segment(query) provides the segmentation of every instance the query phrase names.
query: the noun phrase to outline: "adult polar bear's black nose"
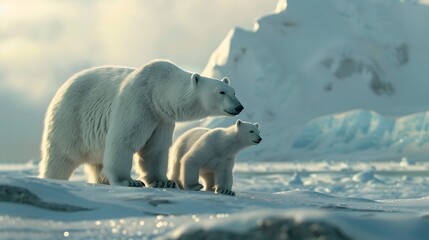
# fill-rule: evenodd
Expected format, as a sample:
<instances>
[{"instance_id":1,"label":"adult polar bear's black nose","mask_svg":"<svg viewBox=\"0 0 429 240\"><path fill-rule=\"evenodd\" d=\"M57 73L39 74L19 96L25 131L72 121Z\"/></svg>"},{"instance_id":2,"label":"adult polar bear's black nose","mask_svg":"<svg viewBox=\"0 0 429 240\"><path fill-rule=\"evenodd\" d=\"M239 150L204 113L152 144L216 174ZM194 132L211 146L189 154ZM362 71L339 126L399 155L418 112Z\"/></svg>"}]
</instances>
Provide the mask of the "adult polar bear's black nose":
<instances>
[{"instance_id":1,"label":"adult polar bear's black nose","mask_svg":"<svg viewBox=\"0 0 429 240\"><path fill-rule=\"evenodd\" d=\"M241 105L237 107L236 106L235 110L238 114L239 113L245 108Z\"/></svg>"}]
</instances>

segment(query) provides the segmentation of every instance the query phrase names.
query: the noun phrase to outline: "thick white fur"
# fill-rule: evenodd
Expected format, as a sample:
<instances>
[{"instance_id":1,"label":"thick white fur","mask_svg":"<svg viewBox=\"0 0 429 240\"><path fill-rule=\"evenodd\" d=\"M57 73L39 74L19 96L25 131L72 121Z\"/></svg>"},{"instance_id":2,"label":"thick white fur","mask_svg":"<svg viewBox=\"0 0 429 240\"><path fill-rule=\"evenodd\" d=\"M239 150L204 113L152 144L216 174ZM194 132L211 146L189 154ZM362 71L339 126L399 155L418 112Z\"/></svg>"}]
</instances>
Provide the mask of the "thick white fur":
<instances>
[{"instance_id":1,"label":"thick white fur","mask_svg":"<svg viewBox=\"0 0 429 240\"><path fill-rule=\"evenodd\" d=\"M192 129L186 132L177 139L170 151L169 166L169 171L168 175L170 179L175 180L182 189L200 190L203 186L198 181L200 177L204 180L204 190L209 191L221 192L224 191L232 193L233 177L232 173L235 160L235 155L245 147L258 144L262 140L260 137L259 124L255 124L244 122L239 120L234 124L227 128L217 128L213 129L201 128Z\"/></svg>"},{"instance_id":2,"label":"thick white fur","mask_svg":"<svg viewBox=\"0 0 429 240\"><path fill-rule=\"evenodd\" d=\"M79 72L66 81L58 91L50 104L46 114L41 149L41 160L39 170L39 177L67 180L79 165L86 164L90 182L108 182L115 185L135 186L137 181L130 178L133 155L136 160L136 168L141 178L147 185L156 186L161 182L167 181L166 175L168 159L168 151L172 142L172 136L176 121L184 121L204 118L209 116L224 115L228 116L238 114L236 107L241 105L234 95L234 89L228 85L229 81L226 77L220 81L187 72L168 61L154 61L138 69L119 67L100 67ZM218 94L221 90L225 94Z\"/></svg>"}]
</instances>

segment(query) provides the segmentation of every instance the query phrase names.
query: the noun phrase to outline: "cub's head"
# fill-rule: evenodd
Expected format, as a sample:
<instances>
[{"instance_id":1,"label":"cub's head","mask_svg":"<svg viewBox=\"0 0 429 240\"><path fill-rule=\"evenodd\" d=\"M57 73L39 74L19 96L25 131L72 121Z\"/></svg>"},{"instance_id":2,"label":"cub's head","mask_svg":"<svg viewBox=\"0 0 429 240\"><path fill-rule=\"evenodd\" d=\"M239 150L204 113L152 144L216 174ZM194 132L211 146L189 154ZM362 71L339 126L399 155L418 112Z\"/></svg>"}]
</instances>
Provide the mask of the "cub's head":
<instances>
[{"instance_id":1,"label":"cub's head","mask_svg":"<svg viewBox=\"0 0 429 240\"><path fill-rule=\"evenodd\" d=\"M258 144L263 140L260 136L259 125L258 123L253 123L245 122L241 120L237 120L235 124L236 128L237 128L239 137L241 142L247 145L254 145Z\"/></svg>"},{"instance_id":2,"label":"cub's head","mask_svg":"<svg viewBox=\"0 0 429 240\"><path fill-rule=\"evenodd\" d=\"M196 73L191 76L192 86L197 93L200 102L209 116L234 116L239 114L244 108L240 102L235 96L235 90L230 86L230 82L228 78L224 78L220 80L203 77Z\"/></svg>"}]
</instances>

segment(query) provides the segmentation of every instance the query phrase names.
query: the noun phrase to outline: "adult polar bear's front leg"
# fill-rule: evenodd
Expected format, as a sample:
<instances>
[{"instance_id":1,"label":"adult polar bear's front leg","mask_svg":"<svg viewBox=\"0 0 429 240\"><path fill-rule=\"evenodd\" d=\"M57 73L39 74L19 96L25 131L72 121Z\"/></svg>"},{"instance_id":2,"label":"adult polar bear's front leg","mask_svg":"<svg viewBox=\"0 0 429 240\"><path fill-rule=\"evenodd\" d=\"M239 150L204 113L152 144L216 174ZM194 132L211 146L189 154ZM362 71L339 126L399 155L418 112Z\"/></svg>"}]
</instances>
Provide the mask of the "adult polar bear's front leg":
<instances>
[{"instance_id":1,"label":"adult polar bear's front leg","mask_svg":"<svg viewBox=\"0 0 429 240\"><path fill-rule=\"evenodd\" d=\"M151 136L144 146L138 151L137 156L138 157L136 167L141 179L147 184L153 187L170 188L176 188L176 183L173 181L169 181L166 175L168 167L168 155L169 149L172 143L173 132L175 127L175 123L167 123L163 122L158 124Z\"/></svg>"},{"instance_id":2,"label":"adult polar bear's front leg","mask_svg":"<svg viewBox=\"0 0 429 240\"><path fill-rule=\"evenodd\" d=\"M111 142L107 144L104 155L102 175L106 176L109 181L110 185L118 185L134 187L143 187L144 185L141 181L137 180L133 180L131 177L131 172L134 152L131 147L124 142Z\"/></svg>"},{"instance_id":3,"label":"adult polar bear's front leg","mask_svg":"<svg viewBox=\"0 0 429 240\"><path fill-rule=\"evenodd\" d=\"M144 185L142 181L138 180L133 180L131 177L131 172L134 154L141 146L145 146L156 128L156 123L151 119L147 119L143 122L131 117L119 117L114 119L110 126L111 127L107 134L103 162L103 167L102 174L108 178L110 185L119 185L135 187L143 187ZM121 116L126 116L128 115L122 114ZM121 124L121 128L117 126ZM125 125L128 128L124 129Z\"/></svg>"}]
</instances>

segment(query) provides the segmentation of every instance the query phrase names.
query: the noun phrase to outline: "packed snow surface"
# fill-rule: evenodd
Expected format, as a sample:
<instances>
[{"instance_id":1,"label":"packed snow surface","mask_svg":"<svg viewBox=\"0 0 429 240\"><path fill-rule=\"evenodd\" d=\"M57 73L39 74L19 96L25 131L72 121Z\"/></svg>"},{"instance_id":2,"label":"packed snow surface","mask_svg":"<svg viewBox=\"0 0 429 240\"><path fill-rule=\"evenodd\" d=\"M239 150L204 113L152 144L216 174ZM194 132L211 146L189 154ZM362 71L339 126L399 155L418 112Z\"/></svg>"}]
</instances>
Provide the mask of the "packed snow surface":
<instances>
[{"instance_id":1,"label":"packed snow surface","mask_svg":"<svg viewBox=\"0 0 429 240\"><path fill-rule=\"evenodd\" d=\"M425 239L429 231L429 199L427 193L429 164L419 164L406 167L400 166L400 162L350 165L343 163L339 166L336 162L295 163L247 164L241 163L236 166L234 190L238 193L236 197L220 195L207 192L196 192L172 189L133 188L86 184L82 168L78 169L70 182L34 178L38 166L30 161L27 165L0 165L0 236L4 239L155 239L175 238L203 230L209 234L213 231L224 231L235 236L251 231L258 232L261 222L279 219L290 222L288 226L295 232L302 228L305 233L311 230L305 229L306 224L322 227L318 232L331 236L332 230L348 237L339 239ZM269 231L276 233L281 228L276 228Z\"/></svg>"}]
</instances>

